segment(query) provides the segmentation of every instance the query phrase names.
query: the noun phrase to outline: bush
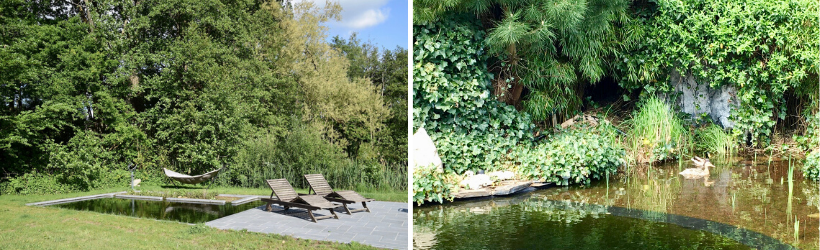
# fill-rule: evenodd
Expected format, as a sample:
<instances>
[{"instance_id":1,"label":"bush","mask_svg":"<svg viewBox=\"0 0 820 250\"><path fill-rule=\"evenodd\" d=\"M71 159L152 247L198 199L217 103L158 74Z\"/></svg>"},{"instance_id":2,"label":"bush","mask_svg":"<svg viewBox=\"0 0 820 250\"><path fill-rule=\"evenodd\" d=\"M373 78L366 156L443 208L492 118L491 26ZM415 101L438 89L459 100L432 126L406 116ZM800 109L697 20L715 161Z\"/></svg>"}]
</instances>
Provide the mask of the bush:
<instances>
[{"instance_id":1,"label":"bush","mask_svg":"<svg viewBox=\"0 0 820 250\"><path fill-rule=\"evenodd\" d=\"M400 165L384 165L371 161L357 161L347 158L341 148L330 143L322 137L322 127L315 124L307 124L295 118L292 122L291 129L282 139L270 134L266 134L245 142L239 151L234 164L225 172L219 175L217 182L223 185L258 188L267 188L266 179L286 178L294 187L307 188L308 186L302 175L307 174L323 174L330 184L335 188L406 190L407 176L406 166Z\"/></svg>"},{"instance_id":2,"label":"bush","mask_svg":"<svg viewBox=\"0 0 820 250\"><path fill-rule=\"evenodd\" d=\"M688 132L684 126L682 119L677 116L669 105L656 97L650 97L643 103L627 123L630 127L628 142L631 146L632 153L635 159L640 163L646 163L676 158L682 154L691 140Z\"/></svg>"},{"instance_id":3,"label":"bush","mask_svg":"<svg viewBox=\"0 0 820 250\"><path fill-rule=\"evenodd\" d=\"M513 164L518 165L518 173L528 178L535 179L542 179L547 182L551 182L561 185L569 185L574 183L589 184L591 179L603 179L609 174L614 174L620 166L625 164L625 151L616 145L612 139L602 135L601 129L580 129L563 132L555 135L546 143L538 145L532 148L521 147L511 154ZM568 177L565 182L563 177Z\"/></svg>"},{"instance_id":4,"label":"bush","mask_svg":"<svg viewBox=\"0 0 820 250\"><path fill-rule=\"evenodd\" d=\"M451 173L450 174L440 173L431 167L432 168L415 168L413 175L413 185L412 189L413 197L413 202L415 202L419 205L423 204L425 201L443 203L444 200L452 201L458 186L453 181L455 176Z\"/></svg>"},{"instance_id":5,"label":"bush","mask_svg":"<svg viewBox=\"0 0 820 250\"><path fill-rule=\"evenodd\" d=\"M804 177L816 181L820 178L820 149L816 149L807 155L805 162L802 169Z\"/></svg>"}]
</instances>

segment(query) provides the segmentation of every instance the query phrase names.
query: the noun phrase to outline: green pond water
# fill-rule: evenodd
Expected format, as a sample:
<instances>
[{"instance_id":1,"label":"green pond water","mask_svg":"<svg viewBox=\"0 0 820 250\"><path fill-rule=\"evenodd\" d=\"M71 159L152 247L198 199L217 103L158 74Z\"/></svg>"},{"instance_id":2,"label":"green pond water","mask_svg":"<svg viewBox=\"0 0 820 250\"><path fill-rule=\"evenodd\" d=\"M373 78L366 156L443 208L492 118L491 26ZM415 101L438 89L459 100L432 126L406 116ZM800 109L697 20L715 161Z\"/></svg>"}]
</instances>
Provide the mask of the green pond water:
<instances>
[{"instance_id":1,"label":"green pond water","mask_svg":"<svg viewBox=\"0 0 820 250\"><path fill-rule=\"evenodd\" d=\"M233 206L229 204L223 205L211 205L199 204L177 203L161 201L152 201L134 200L115 198L102 198L54 205L51 205L55 207L98 212L112 214L155 219L176 221L188 223L202 223L264 205L264 203L257 201L237 206Z\"/></svg>"},{"instance_id":2,"label":"green pond water","mask_svg":"<svg viewBox=\"0 0 820 250\"><path fill-rule=\"evenodd\" d=\"M688 162L633 168L630 174L595 182L591 186L555 187L531 191L511 196L464 200L443 204L427 204L414 208L413 244L415 249L749 249L818 249L818 184L803 179L799 165L794 166L791 186L788 180L788 161L754 161L747 159L733 159L724 161L712 160L717 167L711 171L710 179L688 180L680 178L679 171L691 166Z\"/></svg>"}]
</instances>

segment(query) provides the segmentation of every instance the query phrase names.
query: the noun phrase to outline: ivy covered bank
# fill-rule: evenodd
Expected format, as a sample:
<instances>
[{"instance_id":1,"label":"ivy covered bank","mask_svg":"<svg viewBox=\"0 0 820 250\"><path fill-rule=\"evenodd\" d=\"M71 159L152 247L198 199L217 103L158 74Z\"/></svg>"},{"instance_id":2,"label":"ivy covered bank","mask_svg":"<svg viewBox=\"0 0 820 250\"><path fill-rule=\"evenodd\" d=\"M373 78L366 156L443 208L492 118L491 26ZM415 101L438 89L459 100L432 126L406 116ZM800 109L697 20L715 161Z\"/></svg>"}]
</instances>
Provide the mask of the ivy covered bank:
<instances>
[{"instance_id":1,"label":"ivy covered bank","mask_svg":"<svg viewBox=\"0 0 820 250\"><path fill-rule=\"evenodd\" d=\"M568 185L602 178L617 171L627 172L630 166L681 159L708 153L714 157L741 154L791 155L807 159L803 172L817 179L819 154L818 147L818 46L817 1L690 1L686 0L632 1L583 1L423 0L414 2L413 117L414 131L422 127L428 131L443 162L443 172L431 175L429 168L417 167L413 188L415 202L452 200L451 193L460 188L458 184L468 171L513 171L516 177ZM569 173L568 181L557 181Z\"/></svg>"}]
</instances>

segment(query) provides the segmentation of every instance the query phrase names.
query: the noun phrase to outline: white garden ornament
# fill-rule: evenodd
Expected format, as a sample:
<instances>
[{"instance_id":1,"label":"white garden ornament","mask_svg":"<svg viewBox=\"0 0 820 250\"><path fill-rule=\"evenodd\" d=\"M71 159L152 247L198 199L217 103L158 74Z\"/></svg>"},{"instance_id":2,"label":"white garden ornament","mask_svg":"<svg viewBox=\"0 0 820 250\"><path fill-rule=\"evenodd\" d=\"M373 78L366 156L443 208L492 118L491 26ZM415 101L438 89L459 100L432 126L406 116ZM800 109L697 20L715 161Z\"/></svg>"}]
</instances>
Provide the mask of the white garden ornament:
<instances>
[{"instance_id":1,"label":"white garden ornament","mask_svg":"<svg viewBox=\"0 0 820 250\"><path fill-rule=\"evenodd\" d=\"M433 141L429 136L424 128L420 128L413 136L413 156L412 163L415 168L424 168L435 167L436 171L443 172L443 165L440 156L438 155L436 147Z\"/></svg>"}]
</instances>

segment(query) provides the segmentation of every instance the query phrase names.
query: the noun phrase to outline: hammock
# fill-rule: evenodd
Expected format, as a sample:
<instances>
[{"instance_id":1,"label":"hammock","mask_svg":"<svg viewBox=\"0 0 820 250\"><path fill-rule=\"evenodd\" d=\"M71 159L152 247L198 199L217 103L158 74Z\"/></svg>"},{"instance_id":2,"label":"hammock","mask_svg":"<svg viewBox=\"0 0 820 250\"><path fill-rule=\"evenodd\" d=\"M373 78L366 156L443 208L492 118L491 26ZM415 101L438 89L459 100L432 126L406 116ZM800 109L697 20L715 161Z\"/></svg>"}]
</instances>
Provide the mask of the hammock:
<instances>
[{"instance_id":1,"label":"hammock","mask_svg":"<svg viewBox=\"0 0 820 250\"><path fill-rule=\"evenodd\" d=\"M216 176L218 172L222 170L223 168L211 171L201 175L191 176L172 171L163 167L166 176L181 183L190 184L195 184L203 182L212 178Z\"/></svg>"}]
</instances>

